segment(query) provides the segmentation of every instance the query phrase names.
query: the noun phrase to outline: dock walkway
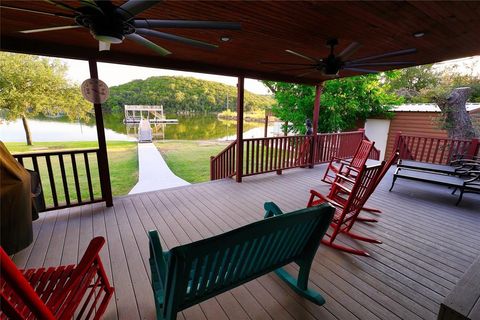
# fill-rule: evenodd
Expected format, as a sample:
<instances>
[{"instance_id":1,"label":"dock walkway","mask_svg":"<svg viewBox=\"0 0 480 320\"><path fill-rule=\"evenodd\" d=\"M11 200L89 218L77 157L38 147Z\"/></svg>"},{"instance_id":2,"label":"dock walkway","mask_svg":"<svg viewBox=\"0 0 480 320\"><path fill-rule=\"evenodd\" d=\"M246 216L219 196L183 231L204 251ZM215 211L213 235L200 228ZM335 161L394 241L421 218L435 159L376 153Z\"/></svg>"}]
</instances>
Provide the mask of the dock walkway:
<instances>
[{"instance_id":1,"label":"dock walkway","mask_svg":"<svg viewBox=\"0 0 480 320\"><path fill-rule=\"evenodd\" d=\"M171 188L180 186L189 185L190 183L176 176L170 169L161 155L153 143L139 143L138 146L139 170L139 179L137 183L128 194L134 194Z\"/></svg>"}]
</instances>

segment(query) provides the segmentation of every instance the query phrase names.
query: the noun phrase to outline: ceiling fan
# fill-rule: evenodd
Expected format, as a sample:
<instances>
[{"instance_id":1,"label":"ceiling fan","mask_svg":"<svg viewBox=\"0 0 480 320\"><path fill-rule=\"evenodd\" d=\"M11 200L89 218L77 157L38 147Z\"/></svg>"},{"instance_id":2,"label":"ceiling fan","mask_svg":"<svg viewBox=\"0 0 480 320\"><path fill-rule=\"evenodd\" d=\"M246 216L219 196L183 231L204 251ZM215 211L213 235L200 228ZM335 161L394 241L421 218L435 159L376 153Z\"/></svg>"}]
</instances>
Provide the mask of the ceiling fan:
<instances>
[{"instance_id":1,"label":"ceiling fan","mask_svg":"<svg viewBox=\"0 0 480 320\"><path fill-rule=\"evenodd\" d=\"M19 31L23 33L47 32L78 28L87 28L95 39L99 41L99 47L101 51L110 49L110 44L122 43L125 38L144 46L163 56L172 53L143 36L148 36L182 43L202 48L213 49L219 47L217 45L155 30L152 28L174 28L239 30L241 27L239 23L233 22L211 21L173 20L143 19L134 19L137 15L162 1L163 0L130 0L119 6L114 5L111 0L79 0L81 7L73 7L66 3L54 0L43 0L58 7L73 12L72 15L39 11L1 5L0 8L54 16L74 20L75 24L63 26Z\"/></svg>"},{"instance_id":2,"label":"ceiling fan","mask_svg":"<svg viewBox=\"0 0 480 320\"><path fill-rule=\"evenodd\" d=\"M412 54L418 51L414 48L401 50L350 60L346 60L351 56L362 46L357 42L352 42L340 53L335 55L334 50L339 41L335 38L327 40L327 44L330 48L330 53L327 57L322 59L312 57L290 50L285 50L286 52L309 61L310 63L269 62L261 62L262 64L277 65L285 65L296 66L295 68L274 70L277 71L297 71L308 70L296 76L301 77L314 72L321 72L324 76L334 78L339 75L340 70L345 70L362 73L378 73L378 70L368 69L370 67L395 66L408 66L415 65L415 62L409 61L385 61L382 59Z\"/></svg>"}]
</instances>

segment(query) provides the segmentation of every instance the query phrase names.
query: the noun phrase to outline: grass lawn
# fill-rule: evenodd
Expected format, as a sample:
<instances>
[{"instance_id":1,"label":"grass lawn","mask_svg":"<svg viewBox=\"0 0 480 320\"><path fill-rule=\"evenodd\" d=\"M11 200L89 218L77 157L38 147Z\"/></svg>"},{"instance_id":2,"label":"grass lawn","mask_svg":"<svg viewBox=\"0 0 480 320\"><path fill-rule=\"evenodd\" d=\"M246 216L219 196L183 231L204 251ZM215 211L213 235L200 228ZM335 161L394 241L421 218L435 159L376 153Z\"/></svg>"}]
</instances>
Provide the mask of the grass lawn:
<instances>
[{"instance_id":1,"label":"grass lawn","mask_svg":"<svg viewBox=\"0 0 480 320\"><path fill-rule=\"evenodd\" d=\"M138 163L137 146L136 142L111 141L107 143L112 191L114 196L126 195L137 182L138 178ZM98 148L97 142L37 142L32 146L28 146L24 143L5 143L8 149L12 153L20 153L43 152L59 150L90 148ZM48 207L53 204L51 188L45 159L40 157L38 161L46 203ZM58 157L52 157L52 165L57 193L59 202L65 202L65 197ZM84 161L82 155L77 155L75 158L77 166L82 198L88 198L88 188ZM74 183L72 164L70 156L65 156L64 160L70 199L75 202L77 198ZM94 154L89 154L89 161L93 187L95 196L99 197L101 193L99 180L97 160ZM30 160L25 160L24 166L32 170L33 166Z\"/></svg>"},{"instance_id":2,"label":"grass lawn","mask_svg":"<svg viewBox=\"0 0 480 320\"><path fill-rule=\"evenodd\" d=\"M205 182L210 180L210 156L215 156L231 142L207 141L187 141L174 140L170 141L162 141L154 143L160 151L170 169L179 177L191 183Z\"/></svg>"}]
</instances>

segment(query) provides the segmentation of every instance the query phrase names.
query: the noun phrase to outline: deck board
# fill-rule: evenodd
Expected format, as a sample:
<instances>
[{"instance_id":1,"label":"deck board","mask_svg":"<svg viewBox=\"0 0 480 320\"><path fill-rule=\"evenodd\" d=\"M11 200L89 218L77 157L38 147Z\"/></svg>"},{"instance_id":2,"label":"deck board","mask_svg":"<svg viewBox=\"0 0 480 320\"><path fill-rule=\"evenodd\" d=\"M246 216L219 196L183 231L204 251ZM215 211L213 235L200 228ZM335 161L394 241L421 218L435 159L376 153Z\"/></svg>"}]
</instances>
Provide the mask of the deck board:
<instances>
[{"instance_id":1,"label":"deck board","mask_svg":"<svg viewBox=\"0 0 480 320\"><path fill-rule=\"evenodd\" d=\"M343 236L338 237L339 242L365 249L372 254L371 258L354 256L321 245L313 263L309 285L323 294L328 302L322 307L317 306L296 295L289 287L273 274L266 275L179 313L178 319L329 319L435 319L439 305L468 267L480 253L480 196L466 193L459 207L454 206L457 197L444 187L398 179L393 192L388 191L392 175L390 171L368 202L368 206L382 209L380 214L363 213L361 215L378 218L378 223L357 223L354 227L355 232L381 239L384 244L363 244ZM269 174L245 178L243 183L239 184L230 179L141 194L131 195L114 199L114 208L105 208L102 203L44 213L34 224L34 242L26 249L14 255L14 261L20 267L44 266L77 262L82 255L91 237L99 235L106 237L107 243L101 253L107 273L116 289L114 298L107 309L105 319L155 319L155 311L152 292L150 287L149 254L147 232L152 229L158 230L165 249L222 233L263 218L263 202L274 201L285 211L300 209L306 205L311 188L326 194L329 187L321 182L323 166L312 169L296 169L284 171L283 175ZM294 264L285 268L294 274L299 270Z\"/></svg>"}]
</instances>

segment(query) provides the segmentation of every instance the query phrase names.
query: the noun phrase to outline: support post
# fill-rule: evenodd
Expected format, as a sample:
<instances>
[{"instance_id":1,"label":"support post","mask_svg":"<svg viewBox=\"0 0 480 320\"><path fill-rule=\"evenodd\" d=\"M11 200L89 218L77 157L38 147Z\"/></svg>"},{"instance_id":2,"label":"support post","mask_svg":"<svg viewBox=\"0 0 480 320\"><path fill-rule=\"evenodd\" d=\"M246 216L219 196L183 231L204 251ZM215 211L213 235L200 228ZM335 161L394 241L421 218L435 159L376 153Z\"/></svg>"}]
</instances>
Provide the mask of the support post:
<instances>
[{"instance_id":1,"label":"support post","mask_svg":"<svg viewBox=\"0 0 480 320\"><path fill-rule=\"evenodd\" d=\"M99 148L98 155L98 163L100 182L101 186L102 198L105 200L107 208L113 206L113 202L110 178L109 169L108 159L105 135L104 125L101 104L94 104L94 108L97 132L97 136ZM95 59L90 59L89 61L90 77L94 79L98 79L98 73L97 64Z\"/></svg>"},{"instance_id":2,"label":"support post","mask_svg":"<svg viewBox=\"0 0 480 320\"><path fill-rule=\"evenodd\" d=\"M264 132L264 137L266 138L268 134L268 114L266 114L265 117Z\"/></svg>"},{"instance_id":3,"label":"support post","mask_svg":"<svg viewBox=\"0 0 480 320\"><path fill-rule=\"evenodd\" d=\"M236 149L237 147L236 154L236 182L242 182L243 170L243 160L244 156L243 149L243 129L244 107L244 76L238 77L237 92L237 129L236 134L237 138Z\"/></svg>"},{"instance_id":4,"label":"support post","mask_svg":"<svg viewBox=\"0 0 480 320\"><path fill-rule=\"evenodd\" d=\"M311 143L310 154L310 163L309 168L313 168L315 164L316 155L318 151L317 149L318 129L319 114L320 110L321 95L323 91L324 85L323 81L322 83L317 84L315 88L315 97L313 115L313 121L312 119L313 125L313 135Z\"/></svg>"}]
</instances>

